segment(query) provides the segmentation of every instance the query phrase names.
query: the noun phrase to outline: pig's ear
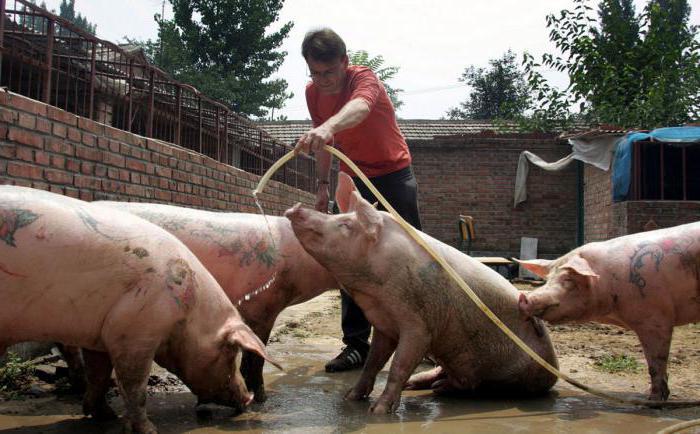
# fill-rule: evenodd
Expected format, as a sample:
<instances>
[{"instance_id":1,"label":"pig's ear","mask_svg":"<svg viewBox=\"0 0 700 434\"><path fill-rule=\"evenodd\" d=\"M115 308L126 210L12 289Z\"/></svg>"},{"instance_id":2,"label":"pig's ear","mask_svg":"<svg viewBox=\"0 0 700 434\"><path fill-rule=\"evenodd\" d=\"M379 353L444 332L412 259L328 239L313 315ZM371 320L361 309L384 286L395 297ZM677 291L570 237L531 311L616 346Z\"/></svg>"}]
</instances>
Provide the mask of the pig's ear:
<instances>
[{"instance_id":1,"label":"pig's ear","mask_svg":"<svg viewBox=\"0 0 700 434\"><path fill-rule=\"evenodd\" d=\"M564 263L561 266L562 269L568 269L582 276L586 277L599 278L599 275L593 271L588 261L579 255L575 254Z\"/></svg>"},{"instance_id":2,"label":"pig's ear","mask_svg":"<svg viewBox=\"0 0 700 434\"><path fill-rule=\"evenodd\" d=\"M511 258L516 262L522 266L527 270L531 272L540 277L544 278L548 275L552 265L553 260L538 259L526 260L519 260L515 258Z\"/></svg>"},{"instance_id":3,"label":"pig's ear","mask_svg":"<svg viewBox=\"0 0 700 434\"><path fill-rule=\"evenodd\" d=\"M381 213L368 202L360 196L359 192L354 192L352 196L354 203L354 209L357 215L358 221L365 231L368 236L374 241L378 240L383 224Z\"/></svg>"},{"instance_id":4,"label":"pig's ear","mask_svg":"<svg viewBox=\"0 0 700 434\"><path fill-rule=\"evenodd\" d=\"M340 213L346 213L349 209L351 193L357 189L351 177L343 172L338 172L338 181L336 190L335 195L335 199L339 209Z\"/></svg>"},{"instance_id":5,"label":"pig's ear","mask_svg":"<svg viewBox=\"0 0 700 434\"><path fill-rule=\"evenodd\" d=\"M239 324L234 327L228 332L227 339L227 344L234 346L239 346L248 351L256 353L282 371L285 371L280 364L270 358L266 351L265 347L261 340L254 334L250 328L243 324Z\"/></svg>"},{"instance_id":6,"label":"pig's ear","mask_svg":"<svg viewBox=\"0 0 700 434\"><path fill-rule=\"evenodd\" d=\"M346 213L347 212L352 212L356 211L357 207L358 201L361 200L361 196L358 192L354 191L356 192L351 192L348 198L347 207Z\"/></svg>"}]
</instances>

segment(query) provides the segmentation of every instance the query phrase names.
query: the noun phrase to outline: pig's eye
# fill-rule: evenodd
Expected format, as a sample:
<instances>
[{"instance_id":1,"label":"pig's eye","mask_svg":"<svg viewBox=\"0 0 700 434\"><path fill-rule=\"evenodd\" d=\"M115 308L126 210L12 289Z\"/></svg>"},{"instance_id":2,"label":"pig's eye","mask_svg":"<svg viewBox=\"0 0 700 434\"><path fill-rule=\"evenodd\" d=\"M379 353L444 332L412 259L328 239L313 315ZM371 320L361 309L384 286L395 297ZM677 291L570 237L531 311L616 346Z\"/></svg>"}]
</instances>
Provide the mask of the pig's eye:
<instances>
[{"instance_id":1,"label":"pig's eye","mask_svg":"<svg viewBox=\"0 0 700 434\"><path fill-rule=\"evenodd\" d=\"M338 222L338 228L343 228L347 230L351 229L349 224L344 222L340 222L339 224Z\"/></svg>"}]
</instances>

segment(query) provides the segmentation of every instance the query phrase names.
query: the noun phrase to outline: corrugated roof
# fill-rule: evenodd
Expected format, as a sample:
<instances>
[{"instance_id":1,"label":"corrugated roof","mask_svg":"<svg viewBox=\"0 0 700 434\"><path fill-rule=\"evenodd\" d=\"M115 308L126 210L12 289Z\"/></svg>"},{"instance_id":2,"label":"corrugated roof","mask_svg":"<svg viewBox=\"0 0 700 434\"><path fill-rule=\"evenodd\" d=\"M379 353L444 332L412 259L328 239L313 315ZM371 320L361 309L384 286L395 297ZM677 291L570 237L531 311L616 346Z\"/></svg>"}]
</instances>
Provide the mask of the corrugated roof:
<instances>
[{"instance_id":1,"label":"corrugated roof","mask_svg":"<svg viewBox=\"0 0 700 434\"><path fill-rule=\"evenodd\" d=\"M407 140L429 140L437 136L451 136L467 134L477 134L484 131L504 131L501 125L497 126L490 121L468 120L434 120L398 119L398 125ZM255 123L275 138L287 144L294 144L302 134L309 130L312 124L310 120L290 120L286 121L259 121ZM515 132L514 128L506 128L507 132Z\"/></svg>"}]
</instances>

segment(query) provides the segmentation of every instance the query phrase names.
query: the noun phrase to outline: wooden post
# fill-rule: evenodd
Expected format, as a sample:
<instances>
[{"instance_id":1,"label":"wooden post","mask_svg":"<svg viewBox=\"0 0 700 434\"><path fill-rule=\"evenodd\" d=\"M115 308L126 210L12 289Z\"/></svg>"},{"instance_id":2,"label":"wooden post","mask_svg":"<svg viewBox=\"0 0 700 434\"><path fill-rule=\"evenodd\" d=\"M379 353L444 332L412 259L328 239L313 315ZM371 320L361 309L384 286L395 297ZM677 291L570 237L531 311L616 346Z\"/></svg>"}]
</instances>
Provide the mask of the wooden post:
<instances>
[{"instance_id":1,"label":"wooden post","mask_svg":"<svg viewBox=\"0 0 700 434\"><path fill-rule=\"evenodd\" d=\"M2 64L3 55L4 49L4 40L5 22L6 0L0 0L0 67ZM1 67L0 70L0 82L2 78ZM9 89L9 82L8 87Z\"/></svg>"},{"instance_id":2,"label":"wooden post","mask_svg":"<svg viewBox=\"0 0 700 434\"><path fill-rule=\"evenodd\" d=\"M133 101L133 95L134 91L133 80L134 76L133 69L133 59L129 59L129 87L128 108L127 115L128 117L126 125L127 125L127 131L132 132L132 123Z\"/></svg>"},{"instance_id":3,"label":"wooden post","mask_svg":"<svg viewBox=\"0 0 700 434\"><path fill-rule=\"evenodd\" d=\"M45 56L45 77L43 91L43 103L50 104L51 85L53 50L55 27L55 22L49 18L47 32L47 44ZM4 20L4 16L0 17Z\"/></svg>"},{"instance_id":4,"label":"wooden post","mask_svg":"<svg viewBox=\"0 0 700 434\"><path fill-rule=\"evenodd\" d=\"M232 162L232 158L230 158L231 150L229 149L228 134L228 117L229 113L227 110L224 115L224 142L225 162L228 164L233 165Z\"/></svg>"},{"instance_id":5,"label":"wooden post","mask_svg":"<svg viewBox=\"0 0 700 434\"><path fill-rule=\"evenodd\" d=\"M220 109L217 104L216 109L216 134L217 138L216 147L216 157L217 161L221 162L220 145L221 140L220 139L221 132L220 125Z\"/></svg>"},{"instance_id":6,"label":"wooden post","mask_svg":"<svg viewBox=\"0 0 700 434\"><path fill-rule=\"evenodd\" d=\"M262 175L265 173L264 167L263 154L263 140L262 131L259 131L258 135L259 153L259 159L260 163L259 168L259 174Z\"/></svg>"},{"instance_id":7,"label":"wooden post","mask_svg":"<svg viewBox=\"0 0 700 434\"><path fill-rule=\"evenodd\" d=\"M149 103L148 108L147 121L146 136L153 139L153 130L154 108L154 80L155 70L150 68L149 93Z\"/></svg>"},{"instance_id":8,"label":"wooden post","mask_svg":"<svg viewBox=\"0 0 700 434\"><path fill-rule=\"evenodd\" d=\"M182 90L179 83L176 88L176 104L177 120L176 129L175 144L181 145L181 106Z\"/></svg>"},{"instance_id":9,"label":"wooden post","mask_svg":"<svg viewBox=\"0 0 700 434\"><path fill-rule=\"evenodd\" d=\"M202 153L203 138L202 131L202 101L201 96L198 96L198 116L199 120L198 125L198 139L199 153Z\"/></svg>"},{"instance_id":10,"label":"wooden post","mask_svg":"<svg viewBox=\"0 0 700 434\"><path fill-rule=\"evenodd\" d=\"M90 98L89 105L89 109L88 118L95 120L94 111L94 103L96 67L96 41L92 41L91 63L91 67L89 89Z\"/></svg>"}]
</instances>

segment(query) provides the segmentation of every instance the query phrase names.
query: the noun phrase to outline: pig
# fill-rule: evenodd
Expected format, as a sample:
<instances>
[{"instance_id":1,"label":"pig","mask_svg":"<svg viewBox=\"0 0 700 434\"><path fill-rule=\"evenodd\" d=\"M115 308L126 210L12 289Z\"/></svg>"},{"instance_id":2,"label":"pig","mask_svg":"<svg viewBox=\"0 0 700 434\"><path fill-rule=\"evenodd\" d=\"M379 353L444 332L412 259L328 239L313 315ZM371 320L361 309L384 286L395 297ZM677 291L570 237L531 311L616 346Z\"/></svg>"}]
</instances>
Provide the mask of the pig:
<instances>
[{"instance_id":1,"label":"pig","mask_svg":"<svg viewBox=\"0 0 700 434\"><path fill-rule=\"evenodd\" d=\"M91 204L131 213L160 226L178 238L194 253L223 288L225 293L238 309L244 320L262 341L266 344L279 312L288 306L304 302L338 286L333 276L303 249L294 235L289 220L283 217L243 213L214 212L153 203L134 203L99 201ZM248 389L253 391L256 402L263 402L266 397L263 378L263 360L254 352L245 352L241 367Z\"/></svg>"},{"instance_id":2,"label":"pig","mask_svg":"<svg viewBox=\"0 0 700 434\"><path fill-rule=\"evenodd\" d=\"M366 399L372 391L378 373L394 352L386 386L380 397L370 406L370 412L377 414L393 412L399 405L402 388L416 389L431 388L438 393L463 393L474 396L485 394L505 396L516 394L533 395L546 393L557 379L522 351L487 318L429 254L413 240L390 214L377 210L359 195L350 177L340 172L336 198L342 214L328 215L297 205L285 212L300 243L319 263L327 268L363 311L374 329L367 361L358 380L344 397L350 400ZM419 235L445 259L505 324L543 358L556 367L556 357L546 329L540 321L521 318L518 309L518 291L498 273L470 257L418 230ZM439 365L430 371L408 378L427 354Z\"/></svg>"},{"instance_id":3,"label":"pig","mask_svg":"<svg viewBox=\"0 0 700 434\"><path fill-rule=\"evenodd\" d=\"M99 418L115 417L105 398L113 368L126 409L127 429L137 432L156 432L145 411L146 385L153 360L182 379L203 404L209 402L231 406L240 411L253 400L239 372L241 347L267 358L263 344L244 322L217 282L188 249L168 232L134 215L92 205L79 200L39 190L13 186L0 186L0 340L0 355L12 344L29 340L52 341L83 348L86 365L87 387L83 403L84 414Z\"/></svg>"},{"instance_id":4,"label":"pig","mask_svg":"<svg viewBox=\"0 0 700 434\"><path fill-rule=\"evenodd\" d=\"M539 259L518 261L526 269L546 279L546 284L530 293L522 292L519 297L519 310L527 317L539 317L552 324L592 321L620 326L634 331L641 342L651 381L649 400L666 400L669 395L667 376L667 364L673 327L700 321L700 222L628 235L606 241L586 244L554 260Z\"/></svg>"}]
</instances>

